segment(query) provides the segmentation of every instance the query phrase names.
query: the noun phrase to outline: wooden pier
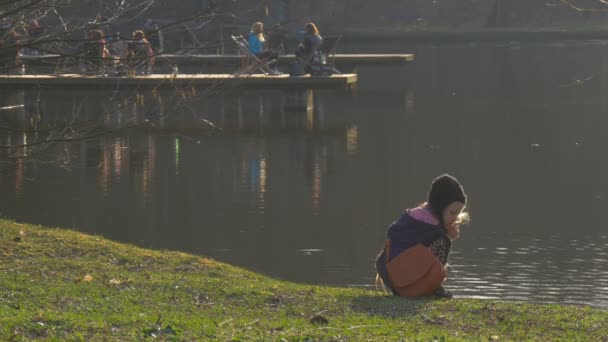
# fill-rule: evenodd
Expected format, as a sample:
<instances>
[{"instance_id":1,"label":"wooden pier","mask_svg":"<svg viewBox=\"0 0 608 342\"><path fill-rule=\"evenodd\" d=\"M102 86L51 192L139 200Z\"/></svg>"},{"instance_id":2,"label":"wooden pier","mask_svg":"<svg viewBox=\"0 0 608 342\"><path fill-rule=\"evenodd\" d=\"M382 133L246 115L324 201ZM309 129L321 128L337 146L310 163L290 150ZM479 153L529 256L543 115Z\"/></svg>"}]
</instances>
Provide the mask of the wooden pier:
<instances>
[{"instance_id":1,"label":"wooden pier","mask_svg":"<svg viewBox=\"0 0 608 342\"><path fill-rule=\"evenodd\" d=\"M175 54L162 54L155 57L158 64L169 64L174 65L187 64L191 65L195 64L206 65L237 65L241 63L243 56L236 54L191 54L187 55ZM377 64L404 65L413 61L416 57L412 54L337 54L328 58L329 62L334 62L339 69L341 65L367 65ZM27 64L33 64L56 63L65 58L60 55L48 54L47 55L29 56L22 56L21 59ZM279 56L278 63L285 64L295 60L295 55L291 54Z\"/></svg>"},{"instance_id":2,"label":"wooden pier","mask_svg":"<svg viewBox=\"0 0 608 342\"><path fill-rule=\"evenodd\" d=\"M274 76L260 74L246 75L218 74L156 74L140 76L106 76L71 74L60 74L58 75L0 75L0 86L32 86L36 85L51 86L160 86L168 87L177 86L216 86L283 89L290 88L305 88L309 89L320 88L346 88L357 82L357 74L343 74L328 76L302 76L292 77L286 74Z\"/></svg>"},{"instance_id":3,"label":"wooden pier","mask_svg":"<svg viewBox=\"0 0 608 342\"><path fill-rule=\"evenodd\" d=\"M338 67L342 64L404 64L414 61L414 54L335 54L335 63ZM209 64L235 64L239 63L243 57L237 54L225 54L221 55L205 54L180 55L176 54L163 54L158 56L158 61L174 64L192 63ZM287 63L295 60L295 54L279 56L278 63ZM334 57L327 58L331 61Z\"/></svg>"}]
</instances>

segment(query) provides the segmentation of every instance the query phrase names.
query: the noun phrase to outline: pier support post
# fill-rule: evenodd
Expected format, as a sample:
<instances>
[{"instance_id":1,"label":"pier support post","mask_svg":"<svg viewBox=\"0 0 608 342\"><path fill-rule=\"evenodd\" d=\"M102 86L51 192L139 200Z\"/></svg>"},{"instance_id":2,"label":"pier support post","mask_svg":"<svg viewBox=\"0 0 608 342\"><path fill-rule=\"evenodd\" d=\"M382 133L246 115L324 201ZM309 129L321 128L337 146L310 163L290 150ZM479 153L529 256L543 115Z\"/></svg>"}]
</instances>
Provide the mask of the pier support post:
<instances>
[{"instance_id":1,"label":"pier support post","mask_svg":"<svg viewBox=\"0 0 608 342\"><path fill-rule=\"evenodd\" d=\"M285 108L284 108L286 112L295 112L304 114L308 115L312 114L314 107L314 93L312 89L288 89L285 93L286 100L285 103Z\"/></svg>"}]
</instances>

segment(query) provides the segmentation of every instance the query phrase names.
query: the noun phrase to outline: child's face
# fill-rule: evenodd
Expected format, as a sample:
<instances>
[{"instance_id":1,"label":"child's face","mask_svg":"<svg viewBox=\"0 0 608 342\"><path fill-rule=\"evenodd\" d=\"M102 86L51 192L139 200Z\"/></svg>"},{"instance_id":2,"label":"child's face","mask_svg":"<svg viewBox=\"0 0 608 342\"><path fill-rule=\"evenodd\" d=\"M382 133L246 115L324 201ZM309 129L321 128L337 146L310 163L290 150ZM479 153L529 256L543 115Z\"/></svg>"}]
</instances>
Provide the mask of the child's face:
<instances>
[{"instance_id":1,"label":"child's face","mask_svg":"<svg viewBox=\"0 0 608 342\"><path fill-rule=\"evenodd\" d=\"M454 225L458 218L458 216L462 211L464 208L464 203L460 202L456 201L458 202L453 202L445 208L442 214L443 218L443 221L446 228L451 226Z\"/></svg>"}]
</instances>

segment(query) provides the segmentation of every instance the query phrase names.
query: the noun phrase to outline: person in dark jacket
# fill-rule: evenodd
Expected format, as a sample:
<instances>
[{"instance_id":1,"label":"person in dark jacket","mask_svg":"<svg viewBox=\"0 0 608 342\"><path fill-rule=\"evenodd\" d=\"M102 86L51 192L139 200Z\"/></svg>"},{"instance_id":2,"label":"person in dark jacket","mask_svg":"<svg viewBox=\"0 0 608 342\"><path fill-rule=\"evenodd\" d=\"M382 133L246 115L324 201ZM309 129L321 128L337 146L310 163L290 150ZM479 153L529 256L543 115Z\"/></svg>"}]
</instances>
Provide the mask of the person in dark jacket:
<instances>
[{"instance_id":1,"label":"person in dark jacket","mask_svg":"<svg viewBox=\"0 0 608 342\"><path fill-rule=\"evenodd\" d=\"M86 73L98 73L105 74L106 70L106 65L110 63L111 56L107 47L107 42L103 31L96 29L87 31L87 38L82 43L80 48L81 66L82 71Z\"/></svg>"},{"instance_id":2,"label":"person in dark jacket","mask_svg":"<svg viewBox=\"0 0 608 342\"><path fill-rule=\"evenodd\" d=\"M155 57L152 45L147 38L143 30L137 30L133 32L133 40L128 43L127 54L127 58L129 62L129 66L137 75L146 74L151 74L155 61Z\"/></svg>"},{"instance_id":3,"label":"person in dark jacket","mask_svg":"<svg viewBox=\"0 0 608 342\"><path fill-rule=\"evenodd\" d=\"M320 48L322 44L323 40L317 27L314 23L310 22L305 25L305 34L302 40L297 47L295 54L297 62L304 65L304 70L308 73L310 73L311 64L315 58L320 58Z\"/></svg>"},{"instance_id":4,"label":"person in dark jacket","mask_svg":"<svg viewBox=\"0 0 608 342\"><path fill-rule=\"evenodd\" d=\"M428 195L427 201L415 208L406 210L401 216L388 227L387 238L391 249L387 258L386 249L377 256L376 263L376 268L378 275L384 286L390 290L393 294L398 295L396 289L392 286L387 269L387 263L416 245L421 244L429 248L433 255L440 261L442 266L446 267L451 245L451 241L457 239L460 234L460 224L468 222L468 215L464 210L467 201L467 197L460 183L452 176L445 174L436 178L432 183ZM451 294L440 285L433 292L433 296L450 298Z\"/></svg>"},{"instance_id":5,"label":"person in dark jacket","mask_svg":"<svg viewBox=\"0 0 608 342\"><path fill-rule=\"evenodd\" d=\"M142 27L146 37L150 43L152 47L154 52L157 53L161 52L161 34L160 29L157 23L153 19L149 18L144 21Z\"/></svg>"},{"instance_id":6,"label":"person in dark jacket","mask_svg":"<svg viewBox=\"0 0 608 342\"><path fill-rule=\"evenodd\" d=\"M21 73L22 68L21 59L21 48L19 47L20 37L13 25L6 23L0 23L0 74Z\"/></svg>"}]
</instances>

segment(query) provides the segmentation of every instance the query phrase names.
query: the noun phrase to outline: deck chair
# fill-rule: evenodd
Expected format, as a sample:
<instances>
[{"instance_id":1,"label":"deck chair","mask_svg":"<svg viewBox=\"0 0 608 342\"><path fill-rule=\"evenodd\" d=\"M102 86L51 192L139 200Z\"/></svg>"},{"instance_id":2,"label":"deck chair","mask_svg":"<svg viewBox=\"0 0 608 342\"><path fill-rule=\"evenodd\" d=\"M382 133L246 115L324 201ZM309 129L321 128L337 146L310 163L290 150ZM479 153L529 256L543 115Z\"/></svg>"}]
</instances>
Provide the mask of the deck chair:
<instances>
[{"instance_id":1,"label":"deck chair","mask_svg":"<svg viewBox=\"0 0 608 342\"><path fill-rule=\"evenodd\" d=\"M331 59L331 63L330 63L333 67L335 60L335 54L336 48L338 43L341 38L341 36L326 36L323 40L322 44L320 48L321 52L325 55L328 61Z\"/></svg>"},{"instance_id":2,"label":"deck chair","mask_svg":"<svg viewBox=\"0 0 608 342\"><path fill-rule=\"evenodd\" d=\"M235 75L250 74L257 70L258 70L267 75L280 75L281 73L273 69L268 65L276 61L271 60L269 61L264 61L259 58L249 51L248 43L246 39L242 36L231 36L232 39L236 44L240 53L244 60L243 61L241 69L236 72L235 71Z\"/></svg>"},{"instance_id":3,"label":"deck chair","mask_svg":"<svg viewBox=\"0 0 608 342\"><path fill-rule=\"evenodd\" d=\"M268 49L275 52L280 55L283 54L287 54L288 49L287 48L287 42L288 38L286 29L281 28L275 25L271 30L267 38L267 43Z\"/></svg>"},{"instance_id":4,"label":"deck chair","mask_svg":"<svg viewBox=\"0 0 608 342\"><path fill-rule=\"evenodd\" d=\"M336 73L340 74L341 72L335 68L335 53L338 41L341 39L341 36L325 36L319 49L320 58L313 58L311 65L311 69L314 74L327 76Z\"/></svg>"}]
</instances>

